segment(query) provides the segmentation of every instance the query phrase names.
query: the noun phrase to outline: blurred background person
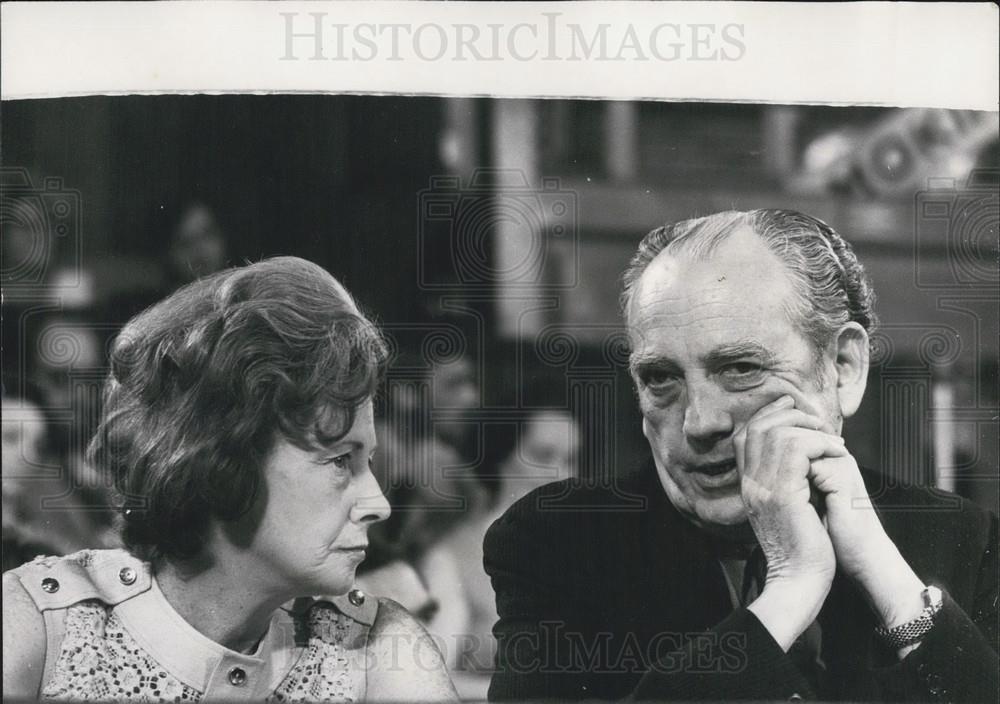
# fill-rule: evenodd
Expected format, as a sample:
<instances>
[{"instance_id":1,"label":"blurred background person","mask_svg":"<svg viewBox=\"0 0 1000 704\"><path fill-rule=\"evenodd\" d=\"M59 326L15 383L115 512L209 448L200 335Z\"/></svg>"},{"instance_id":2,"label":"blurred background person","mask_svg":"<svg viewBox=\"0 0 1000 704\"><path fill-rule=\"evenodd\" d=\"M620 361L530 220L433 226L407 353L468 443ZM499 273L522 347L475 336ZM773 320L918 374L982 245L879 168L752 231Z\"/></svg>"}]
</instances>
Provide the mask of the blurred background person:
<instances>
[{"instance_id":1,"label":"blurred background person","mask_svg":"<svg viewBox=\"0 0 1000 704\"><path fill-rule=\"evenodd\" d=\"M42 394L33 387L21 384L22 396L4 394L2 402L2 464L3 572L41 555L63 555L85 548L118 546L119 542L111 527L111 512L100 493L95 497L67 465L66 456L53 441L55 432Z\"/></svg>"},{"instance_id":2,"label":"blurred background person","mask_svg":"<svg viewBox=\"0 0 1000 704\"><path fill-rule=\"evenodd\" d=\"M516 501L534 489L548 483L576 477L581 430L573 413L539 400L540 394L535 390L527 390L525 408L517 413L520 419L484 423L485 443L495 460L483 462L484 484L490 489L490 502L468 514L430 547L420 562L422 573L427 576L428 590L438 599L439 607L428 622L428 629L447 645L446 656L458 691L465 700L485 700L493 667L495 646L492 628L497 619L493 590L488 577L481 567L483 560L483 540L490 525Z\"/></svg>"},{"instance_id":3,"label":"blurred background person","mask_svg":"<svg viewBox=\"0 0 1000 704\"><path fill-rule=\"evenodd\" d=\"M167 244L168 280L181 285L220 270L227 265L228 251L227 238L214 210L204 202L195 200L188 203L181 208Z\"/></svg>"},{"instance_id":4,"label":"blurred background person","mask_svg":"<svg viewBox=\"0 0 1000 704\"><path fill-rule=\"evenodd\" d=\"M216 272L231 264L229 238L216 209L200 197L176 198L158 196L144 207L142 217L150 244L148 251L142 254L144 261L128 263L141 271L143 275L132 280L128 277L118 286L109 291L105 305L106 317L120 326L137 313L160 300L178 288L199 278ZM147 257L150 251L155 257Z\"/></svg>"},{"instance_id":5,"label":"blurred background person","mask_svg":"<svg viewBox=\"0 0 1000 704\"><path fill-rule=\"evenodd\" d=\"M397 342L402 348L391 363L383 406L377 426L381 457L375 468L394 513L388 520L372 529L372 558L360 575L360 583L372 593L383 593L405 605L426 621L440 607L440 598L429 585L424 560L428 550L457 525L466 521L488 503L488 492L476 471L479 438L474 414L482 406L473 355L459 347L456 354L430 355L426 344L451 324L440 320L420 330L420 334L399 335Z\"/></svg>"}]
</instances>

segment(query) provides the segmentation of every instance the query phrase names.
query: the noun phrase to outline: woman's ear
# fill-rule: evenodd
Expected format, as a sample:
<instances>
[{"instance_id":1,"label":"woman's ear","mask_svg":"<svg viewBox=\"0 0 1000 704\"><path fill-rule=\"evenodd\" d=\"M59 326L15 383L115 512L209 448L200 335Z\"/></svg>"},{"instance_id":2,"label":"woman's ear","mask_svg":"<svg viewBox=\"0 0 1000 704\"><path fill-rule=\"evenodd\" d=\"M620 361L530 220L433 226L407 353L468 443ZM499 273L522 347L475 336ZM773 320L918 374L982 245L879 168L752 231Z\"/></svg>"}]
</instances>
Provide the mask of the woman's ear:
<instances>
[{"instance_id":1,"label":"woman's ear","mask_svg":"<svg viewBox=\"0 0 1000 704\"><path fill-rule=\"evenodd\" d=\"M835 341L835 364L837 392L841 413L844 418L851 417L860 406L866 387L869 368L869 337L864 328L856 322L848 322L838 331Z\"/></svg>"}]
</instances>

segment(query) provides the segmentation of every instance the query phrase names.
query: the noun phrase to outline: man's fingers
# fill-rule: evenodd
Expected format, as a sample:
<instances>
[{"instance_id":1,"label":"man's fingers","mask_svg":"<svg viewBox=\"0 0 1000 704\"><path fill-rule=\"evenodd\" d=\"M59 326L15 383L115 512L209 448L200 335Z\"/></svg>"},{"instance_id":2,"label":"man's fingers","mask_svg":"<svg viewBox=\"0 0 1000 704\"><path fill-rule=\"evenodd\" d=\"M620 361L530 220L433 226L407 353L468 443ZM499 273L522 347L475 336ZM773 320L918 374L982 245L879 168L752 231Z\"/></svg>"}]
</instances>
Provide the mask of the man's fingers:
<instances>
[{"instance_id":1,"label":"man's fingers","mask_svg":"<svg viewBox=\"0 0 1000 704\"><path fill-rule=\"evenodd\" d=\"M776 402L763 407L748 422L745 426L735 433L734 438L737 453L742 455L744 446L749 436L761 436L773 428L785 426L805 428L834 434L831 426L820 417L806 413L790 406L791 400L787 395L778 400L786 399L781 405Z\"/></svg>"},{"instance_id":2,"label":"man's fingers","mask_svg":"<svg viewBox=\"0 0 1000 704\"><path fill-rule=\"evenodd\" d=\"M820 417L794 408L784 408L773 411L765 416L756 418L747 424L746 429L748 435L765 432L775 427L783 426L804 428L823 432L831 435L835 434L832 426L827 421Z\"/></svg>"},{"instance_id":3,"label":"man's fingers","mask_svg":"<svg viewBox=\"0 0 1000 704\"><path fill-rule=\"evenodd\" d=\"M783 395L759 408L749 421L751 422L756 419L762 418L782 410L794 407L795 403L794 399L788 395Z\"/></svg>"},{"instance_id":4,"label":"man's fingers","mask_svg":"<svg viewBox=\"0 0 1000 704\"><path fill-rule=\"evenodd\" d=\"M840 436L828 434L820 431L797 428L790 428L785 431L778 431L787 434L788 438L783 442L785 454L800 453L805 455L811 460L817 460L824 457L843 457L849 454L846 448L844 441Z\"/></svg>"},{"instance_id":5,"label":"man's fingers","mask_svg":"<svg viewBox=\"0 0 1000 704\"><path fill-rule=\"evenodd\" d=\"M743 477L763 486L768 486L780 491L783 485L794 486L805 480L810 470L810 463L823 457L843 457L849 455L842 438L809 428L783 426L779 425L760 435L749 436L744 450L742 471Z\"/></svg>"},{"instance_id":6,"label":"man's fingers","mask_svg":"<svg viewBox=\"0 0 1000 704\"><path fill-rule=\"evenodd\" d=\"M811 484L825 494L840 492L850 493L852 496L867 497L867 492L854 458L845 451L844 455L822 457L810 463L808 478Z\"/></svg>"},{"instance_id":7,"label":"man's fingers","mask_svg":"<svg viewBox=\"0 0 1000 704\"><path fill-rule=\"evenodd\" d=\"M738 460L742 459L744 466L749 466L756 462L774 441L771 436L785 429L805 430L825 435L842 444L843 440L838 436L827 431L828 425L821 419L792 408L786 408L772 412L769 416L760 418L740 431L734 440Z\"/></svg>"},{"instance_id":8,"label":"man's fingers","mask_svg":"<svg viewBox=\"0 0 1000 704\"><path fill-rule=\"evenodd\" d=\"M830 422L825 419L822 412L807 398L789 394L785 394L761 407L749 420L747 425L751 426L765 418L770 417L780 412L794 408L807 415L817 419L823 424L819 429L832 434L837 431Z\"/></svg>"}]
</instances>

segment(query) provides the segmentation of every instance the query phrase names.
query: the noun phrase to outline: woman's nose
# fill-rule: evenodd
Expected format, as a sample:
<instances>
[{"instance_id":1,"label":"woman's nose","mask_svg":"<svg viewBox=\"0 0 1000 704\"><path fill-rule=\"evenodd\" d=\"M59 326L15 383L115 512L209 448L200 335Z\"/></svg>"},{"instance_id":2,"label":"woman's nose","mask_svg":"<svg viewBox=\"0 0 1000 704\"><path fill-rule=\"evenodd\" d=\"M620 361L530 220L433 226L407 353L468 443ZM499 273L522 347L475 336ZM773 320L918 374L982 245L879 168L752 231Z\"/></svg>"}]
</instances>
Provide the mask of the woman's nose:
<instances>
[{"instance_id":1,"label":"woman's nose","mask_svg":"<svg viewBox=\"0 0 1000 704\"><path fill-rule=\"evenodd\" d=\"M373 523L386 520L391 515L391 508L374 475L368 470L363 479L363 484L359 489L358 498L352 510L352 520L361 523Z\"/></svg>"}]
</instances>

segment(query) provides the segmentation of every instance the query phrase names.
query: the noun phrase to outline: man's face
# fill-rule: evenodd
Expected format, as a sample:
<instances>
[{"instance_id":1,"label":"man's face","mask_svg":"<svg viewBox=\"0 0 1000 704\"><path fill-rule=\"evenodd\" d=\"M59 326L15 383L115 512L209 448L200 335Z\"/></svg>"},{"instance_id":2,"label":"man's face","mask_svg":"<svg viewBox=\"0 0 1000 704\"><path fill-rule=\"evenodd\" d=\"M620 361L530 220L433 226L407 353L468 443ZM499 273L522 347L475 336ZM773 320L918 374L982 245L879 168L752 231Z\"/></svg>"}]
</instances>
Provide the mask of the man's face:
<instances>
[{"instance_id":1,"label":"man's face","mask_svg":"<svg viewBox=\"0 0 1000 704\"><path fill-rule=\"evenodd\" d=\"M226 246L224 236L210 209L202 205L194 205L185 211L174 234L170 251L171 260L176 272L186 279L201 277L219 270L225 266Z\"/></svg>"},{"instance_id":2,"label":"man's face","mask_svg":"<svg viewBox=\"0 0 1000 704\"><path fill-rule=\"evenodd\" d=\"M684 255L661 254L651 263L638 282L628 314L632 352L631 368L638 392L645 436L649 440L661 483L674 506L701 524L736 526L746 521L732 439L761 407L783 395L791 395L797 407L830 421L838 431L842 420L834 382L820 383L826 361L818 363L813 347L789 318L785 305L796 294L784 266L749 229L737 230L702 262Z\"/></svg>"},{"instance_id":3,"label":"man's face","mask_svg":"<svg viewBox=\"0 0 1000 704\"><path fill-rule=\"evenodd\" d=\"M466 358L459 358L451 361L435 364L431 374L433 408L438 417L434 425L436 434L446 442L458 448L464 448L474 427L467 419L469 411L478 408L480 401L479 391L472 363Z\"/></svg>"},{"instance_id":4,"label":"man's face","mask_svg":"<svg viewBox=\"0 0 1000 704\"><path fill-rule=\"evenodd\" d=\"M513 472L518 479L531 480L539 485L576 477L576 457L579 451L580 439L580 427L569 412L552 410L533 413L509 462L505 464L504 473Z\"/></svg>"}]
</instances>

